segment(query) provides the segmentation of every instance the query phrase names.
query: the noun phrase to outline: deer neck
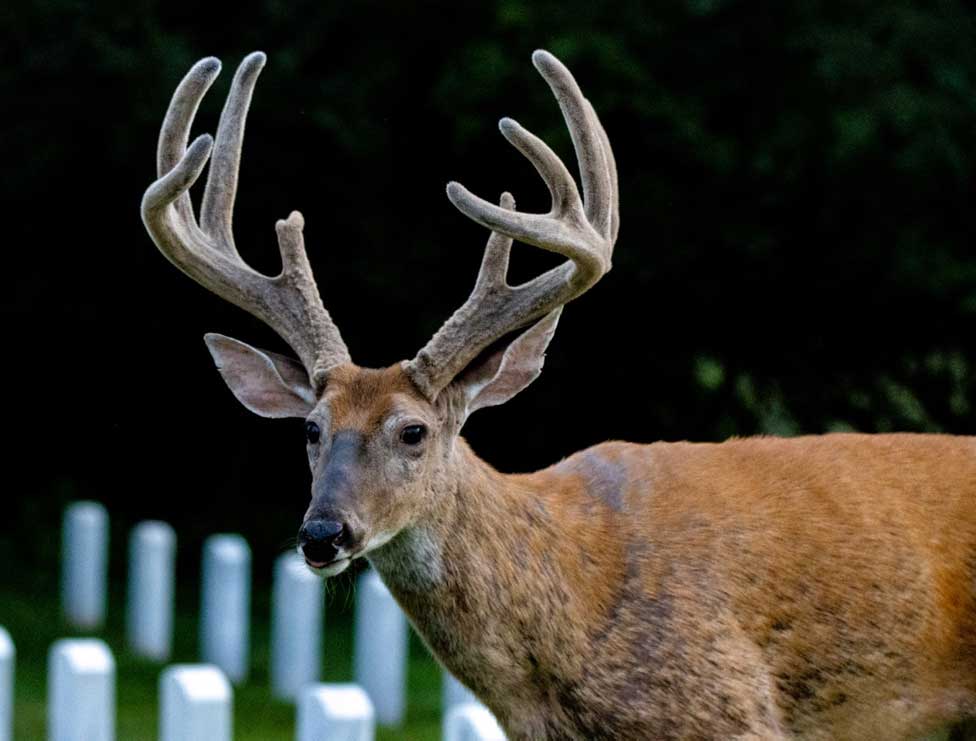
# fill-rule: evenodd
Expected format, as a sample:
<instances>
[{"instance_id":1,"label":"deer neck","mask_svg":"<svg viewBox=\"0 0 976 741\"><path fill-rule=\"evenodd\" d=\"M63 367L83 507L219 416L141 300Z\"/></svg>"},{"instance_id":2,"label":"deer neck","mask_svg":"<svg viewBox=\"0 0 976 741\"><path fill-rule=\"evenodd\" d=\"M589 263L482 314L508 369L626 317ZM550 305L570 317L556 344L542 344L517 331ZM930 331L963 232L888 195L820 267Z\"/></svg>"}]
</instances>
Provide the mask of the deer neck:
<instances>
[{"instance_id":1,"label":"deer neck","mask_svg":"<svg viewBox=\"0 0 976 741\"><path fill-rule=\"evenodd\" d=\"M580 574L579 568L599 568L602 562L590 542L579 542L591 530L580 519L587 508L573 506L580 493L574 478L551 470L529 475L504 475L492 469L459 440L457 457L444 479L443 490L436 492L439 504L435 513L424 522L403 532L369 558L430 648L445 665L492 707L491 697L526 697L543 677L580 671L571 664L580 658L566 655L567 641L584 640L589 626L582 616L593 613L594 573ZM577 586L585 582L591 586L584 592Z\"/></svg>"}]
</instances>

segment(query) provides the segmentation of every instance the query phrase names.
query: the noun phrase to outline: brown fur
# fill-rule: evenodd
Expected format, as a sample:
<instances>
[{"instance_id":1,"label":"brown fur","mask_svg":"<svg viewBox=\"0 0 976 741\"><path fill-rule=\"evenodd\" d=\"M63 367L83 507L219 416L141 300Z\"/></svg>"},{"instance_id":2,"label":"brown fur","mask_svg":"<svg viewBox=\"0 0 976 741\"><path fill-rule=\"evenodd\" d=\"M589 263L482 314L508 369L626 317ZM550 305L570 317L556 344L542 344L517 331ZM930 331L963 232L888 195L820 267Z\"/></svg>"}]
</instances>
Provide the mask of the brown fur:
<instances>
[{"instance_id":1,"label":"brown fur","mask_svg":"<svg viewBox=\"0 0 976 741\"><path fill-rule=\"evenodd\" d=\"M367 482L355 507L366 530L390 527L382 518L394 517L399 535L368 555L434 653L493 710L512 739L904 739L976 712L976 440L941 436L900 435L741 439L719 444L605 442L531 475L502 475L477 458L461 438L448 434L431 442L421 487L380 494ZM431 407L394 368L376 372L349 368L335 376L326 397L333 433L350 427L372 436L391 406ZM446 431L452 429L450 403L436 408ZM381 515L372 499L386 501Z\"/></svg>"}]
</instances>

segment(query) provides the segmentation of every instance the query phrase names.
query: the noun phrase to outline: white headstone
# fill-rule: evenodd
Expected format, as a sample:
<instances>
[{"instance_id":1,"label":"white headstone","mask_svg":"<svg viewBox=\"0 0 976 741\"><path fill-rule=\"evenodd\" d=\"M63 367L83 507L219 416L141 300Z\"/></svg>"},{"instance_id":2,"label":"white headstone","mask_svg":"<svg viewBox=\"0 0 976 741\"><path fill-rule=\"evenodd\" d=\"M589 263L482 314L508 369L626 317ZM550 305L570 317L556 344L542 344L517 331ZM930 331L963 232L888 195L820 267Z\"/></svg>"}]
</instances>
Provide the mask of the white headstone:
<instances>
[{"instance_id":1,"label":"white headstone","mask_svg":"<svg viewBox=\"0 0 976 741\"><path fill-rule=\"evenodd\" d=\"M14 675L16 655L15 647L7 630L0 626L0 741L11 741L13 730L13 708Z\"/></svg>"},{"instance_id":2,"label":"white headstone","mask_svg":"<svg viewBox=\"0 0 976 741\"><path fill-rule=\"evenodd\" d=\"M448 671L443 670L442 675L442 711L445 717L454 706L465 704L479 702L474 694Z\"/></svg>"},{"instance_id":3,"label":"white headstone","mask_svg":"<svg viewBox=\"0 0 976 741\"><path fill-rule=\"evenodd\" d=\"M248 544L239 534L222 534L209 537L204 544L200 625L200 648L203 662L217 665L233 683L238 684L246 679L249 667L249 631L251 554Z\"/></svg>"},{"instance_id":4,"label":"white headstone","mask_svg":"<svg viewBox=\"0 0 976 741\"><path fill-rule=\"evenodd\" d=\"M62 541L62 588L64 613L69 623L78 628L89 630L101 627L105 619L107 588L108 515L104 507L99 503L88 501L80 501L67 506L64 515Z\"/></svg>"},{"instance_id":5,"label":"white headstone","mask_svg":"<svg viewBox=\"0 0 976 741\"><path fill-rule=\"evenodd\" d=\"M159 735L160 741L232 741L232 713L233 691L225 675L215 666L203 664L179 664L168 667L160 676L160 706Z\"/></svg>"},{"instance_id":6,"label":"white headstone","mask_svg":"<svg viewBox=\"0 0 976 741\"><path fill-rule=\"evenodd\" d=\"M291 552L279 557L275 563L273 578L271 664L270 671L272 691L276 697L297 702L303 686L319 681L322 657L324 586L323 580L311 572L297 553Z\"/></svg>"},{"instance_id":7,"label":"white headstone","mask_svg":"<svg viewBox=\"0 0 976 741\"><path fill-rule=\"evenodd\" d=\"M360 576L357 584L354 638L354 681L366 691L373 705L378 723L387 726L399 725L403 720L405 708L405 691L408 638L406 618L377 573L370 568Z\"/></svg>"},{"instance_id":8,"label":"white headstone","mask_svg":"<svg viewBox=\"0 0 976 741\"><path fill-rule=\"evenodd\" d=\"M368 696L363 689L353 684L314 684L303 689L298 705L296 741L373 741L375 724L373 707Z\"/></svg>"},{"instance_id":9,"label":"white headstone","mask_svg":"<svg viewBox=\"0 0 976 741\"><path fill-rule=\"evenodd\" d=\"M94 639L64 639L52 644L48 660L48 741L115 741L115 661L105 642Z\"/></svg>"},{"instance_id":10,"label":"white headstone","mask_svg":"<svg viewBox=\"0 0 976 741\"><path fill-rule=\"evenodd\" d=\"M158 661L165 661L170 657L173 629L176 536L171 526L161 521L144 521L135 526L130 534L127 609L127 642L135 654Z\"/></svg>"},{"instance_id":11,"label":"white headstone","mask_svg":"<svg viewBox=\"0 0 976 741\"><path fill-rule=\"evenodd\" d=\"M455 706L445 717L442 737L444 741L505 741L505 734L490 711L478 702Z\"/></svg>"}]
</instances>

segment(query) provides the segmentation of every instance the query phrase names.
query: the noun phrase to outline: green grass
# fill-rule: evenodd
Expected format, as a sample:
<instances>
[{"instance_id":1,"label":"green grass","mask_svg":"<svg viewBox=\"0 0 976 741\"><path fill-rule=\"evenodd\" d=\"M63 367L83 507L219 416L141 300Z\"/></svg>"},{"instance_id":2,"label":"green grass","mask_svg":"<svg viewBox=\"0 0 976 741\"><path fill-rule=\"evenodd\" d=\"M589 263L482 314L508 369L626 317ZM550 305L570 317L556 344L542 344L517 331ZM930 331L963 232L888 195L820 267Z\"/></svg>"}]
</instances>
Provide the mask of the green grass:
<instances>
[{"instance_id":1,"label":"green grass","mask_svg":"<svg viewBox=\"0 0 976 741\"><path fill-rule=\"evenodd\" d=\"M38 741L46 737L46 668L48 648L58 638L83 635L67 626L61 617L57 596L53 592L20 586L0 588L0 623L10 632L17 649L15 704L15 740ZM269 688L269 607L266 594L259 593L252 608L252 671L247 683L234 689L234 741L294 741L295 707L272 698ZM163 666L140 659L125 650L123 588L113 586L108 626L94 635L106 641L115 655L117 667L117 738L121 741L154 741L157 737L157 684ZM411 634L408 676L408 706L405 724L397 729L377 728L377 741L438 739L440 735L440 670L418 638ZM351 589L348 581L330 589L326 599L326 626L323 644L323 680L331 682L352 680L352 636ZM197 662L197 639L196 596L193 591L179 595L172 663Z\"/></svg>"}]
</instances>

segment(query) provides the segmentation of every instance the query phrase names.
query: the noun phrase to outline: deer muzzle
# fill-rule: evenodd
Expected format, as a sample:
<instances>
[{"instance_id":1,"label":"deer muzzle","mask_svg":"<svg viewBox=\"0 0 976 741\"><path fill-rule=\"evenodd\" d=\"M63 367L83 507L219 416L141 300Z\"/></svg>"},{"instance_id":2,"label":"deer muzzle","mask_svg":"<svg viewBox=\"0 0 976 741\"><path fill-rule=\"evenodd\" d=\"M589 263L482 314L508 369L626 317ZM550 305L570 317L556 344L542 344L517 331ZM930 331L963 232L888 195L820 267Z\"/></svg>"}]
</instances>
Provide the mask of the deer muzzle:
<instances>
[{"instance_id":1,"label":"deer muzzle","mask_svg":"<svg viewBox=\"0 0 976 741\"><path fill-rule=\"evenodd\" d=\"M322 568L334 561L348 534L345 524L339 522L319 519L305 521L299 532L299 545L308 565L314 568Z\"/></svg>"}]
</instances>

